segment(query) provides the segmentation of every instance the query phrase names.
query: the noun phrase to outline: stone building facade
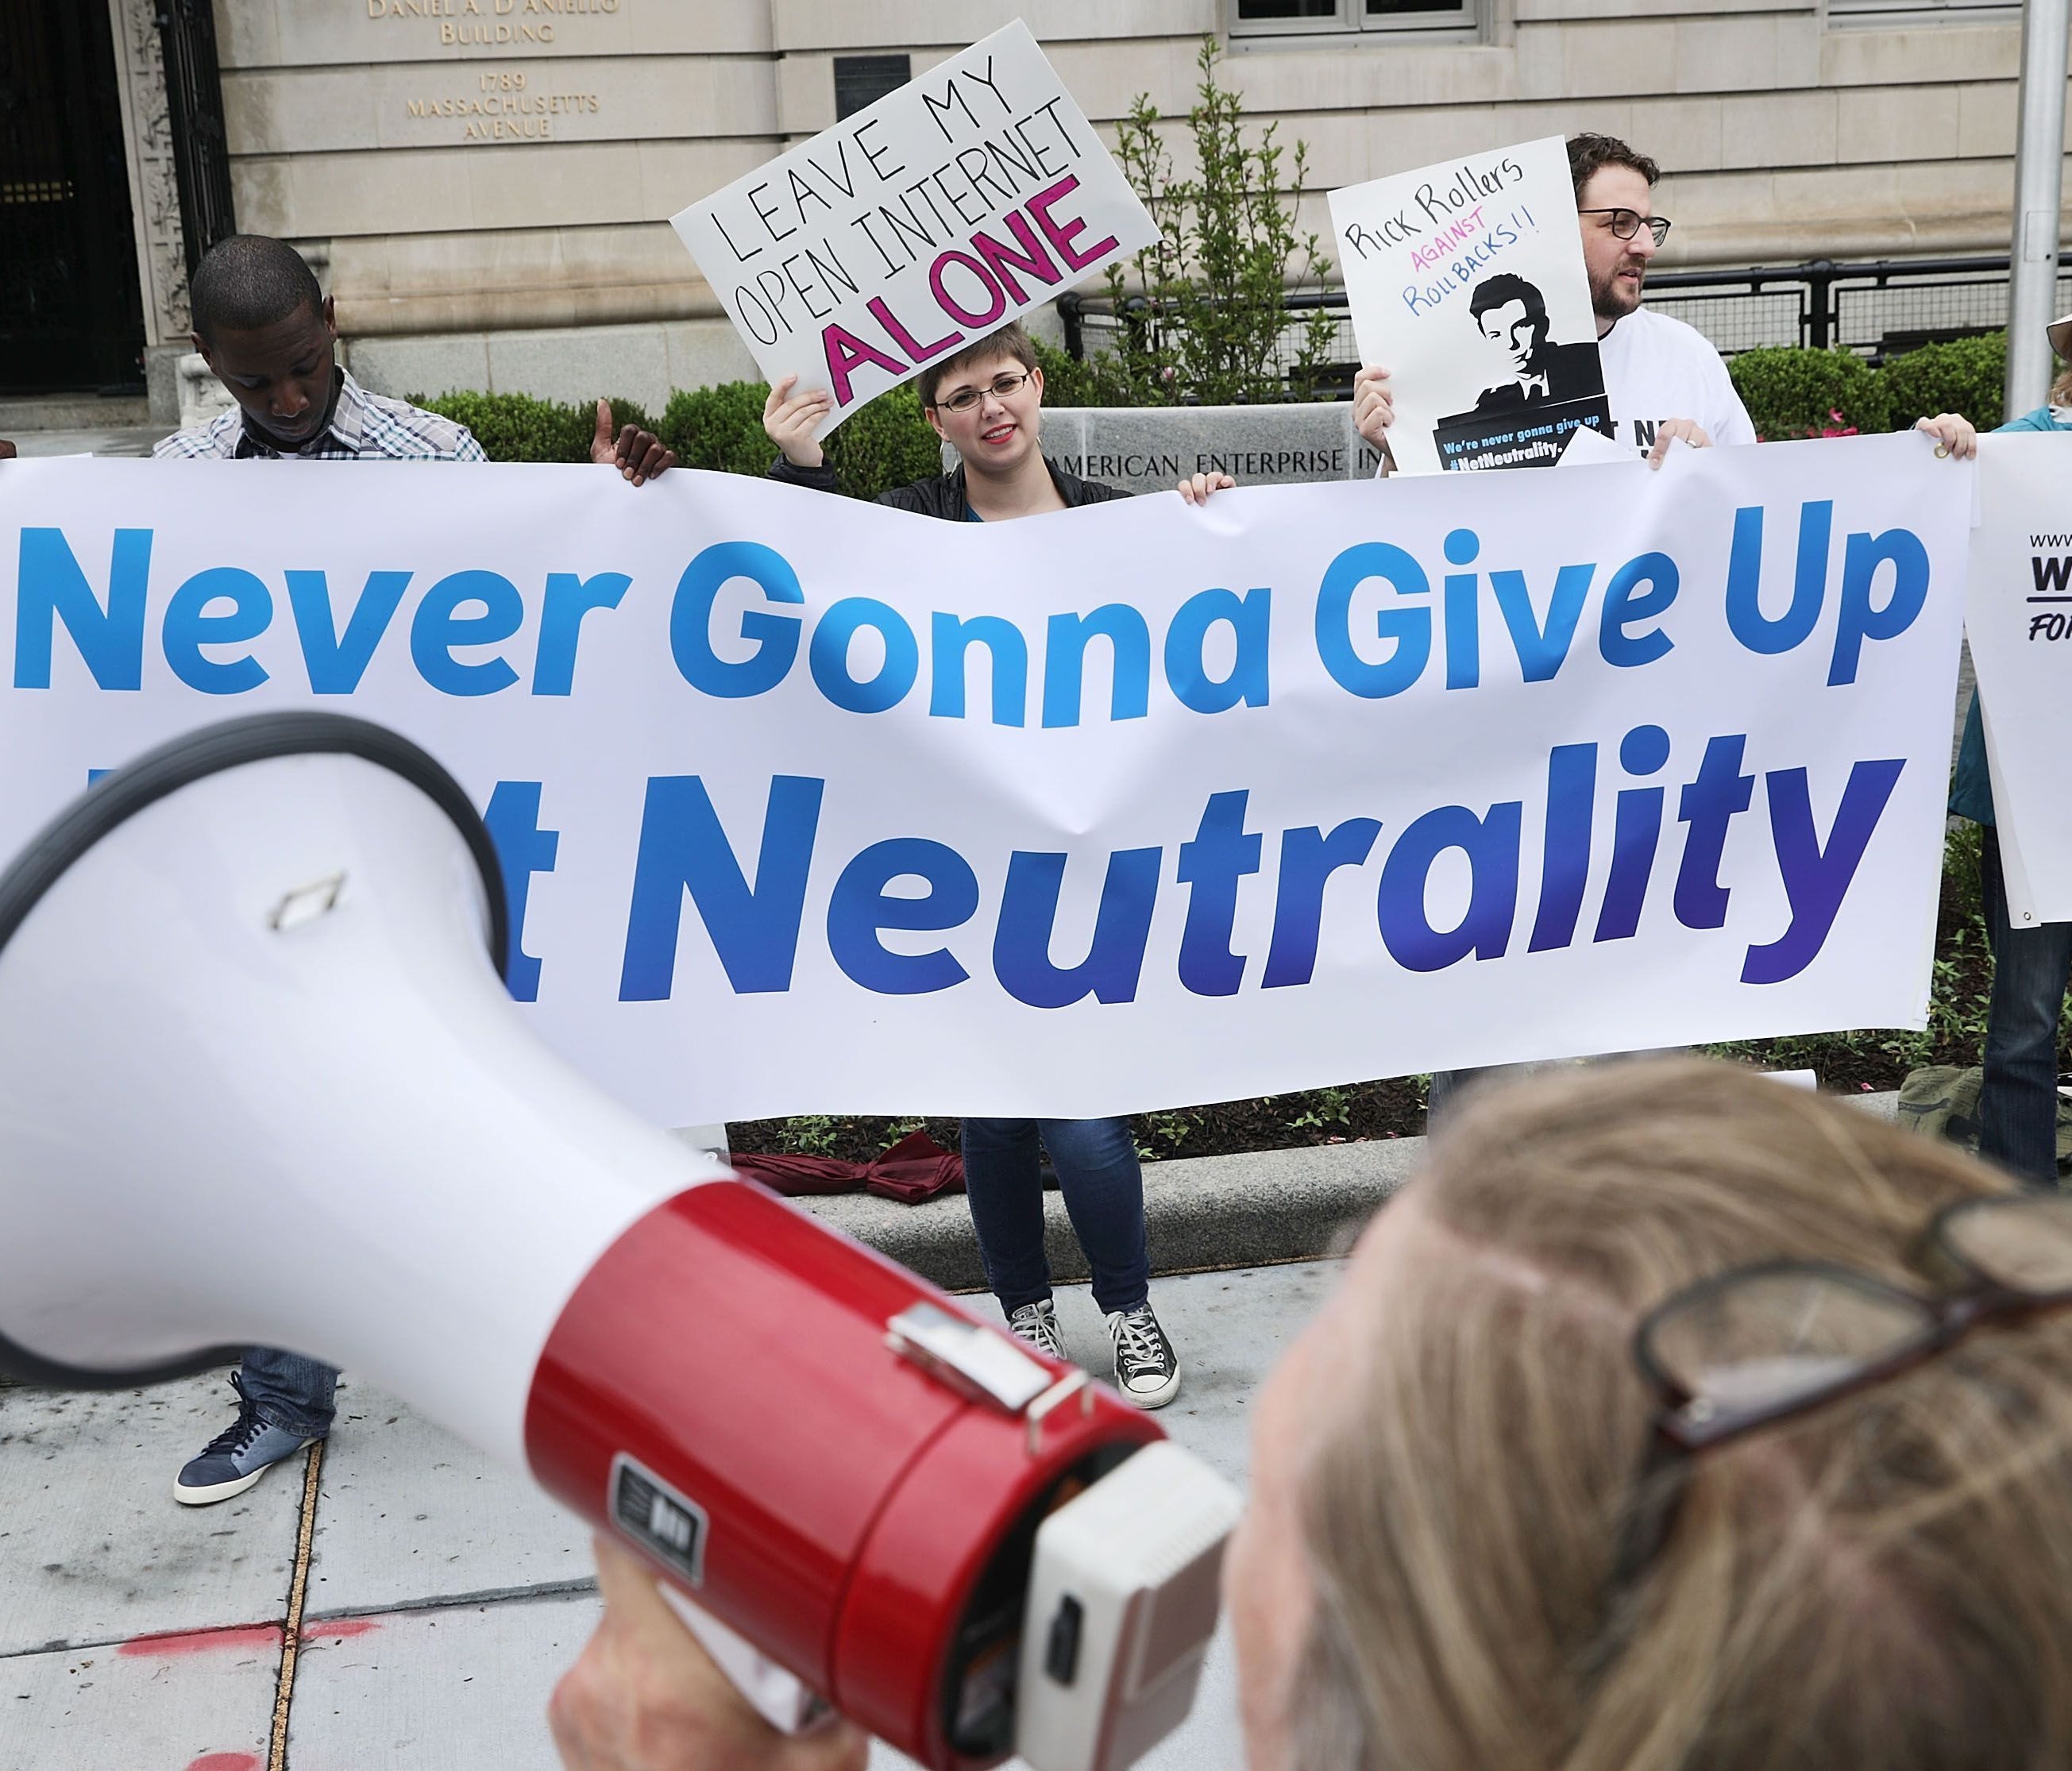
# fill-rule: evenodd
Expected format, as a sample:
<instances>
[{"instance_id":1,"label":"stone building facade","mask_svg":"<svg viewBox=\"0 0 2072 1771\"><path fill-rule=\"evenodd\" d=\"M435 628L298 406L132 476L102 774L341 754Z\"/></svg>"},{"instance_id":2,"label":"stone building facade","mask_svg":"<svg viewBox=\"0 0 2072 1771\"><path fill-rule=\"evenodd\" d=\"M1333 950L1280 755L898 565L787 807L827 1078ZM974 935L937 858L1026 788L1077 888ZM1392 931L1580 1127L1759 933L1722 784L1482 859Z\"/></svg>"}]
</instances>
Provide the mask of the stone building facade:
<instances>
[{"instance_id":1,"label":"stone building facade","mask_svg":"<svg viewBox=\"0 0 2072 1771\"><path fill-rule=\"evenodd\" d=\"M1829 257L2005 251L2012 189L2020 8L1959 0L214 0L224 117L237 225L294 239L321 268L359 373L389 389L498 388L572 397L605 388L659 404L669 388L753 372L665 218L837 120L839 105L1023 15L1092 118L1112 122L1143 92L1169 113L1186 109L1201 34L1216 32L1231 47L1225 72L1255 115L1309 146L1311 224L1323 226L1322 191L1457 153L1588 127L1625 136L1666 166L1657 206L1677 222L1662 265L1745 265ZM121 77L136 256L154 360L183 343L185 273L153 0L97 0L110 7Z\"/></svg>"}]
</instances>

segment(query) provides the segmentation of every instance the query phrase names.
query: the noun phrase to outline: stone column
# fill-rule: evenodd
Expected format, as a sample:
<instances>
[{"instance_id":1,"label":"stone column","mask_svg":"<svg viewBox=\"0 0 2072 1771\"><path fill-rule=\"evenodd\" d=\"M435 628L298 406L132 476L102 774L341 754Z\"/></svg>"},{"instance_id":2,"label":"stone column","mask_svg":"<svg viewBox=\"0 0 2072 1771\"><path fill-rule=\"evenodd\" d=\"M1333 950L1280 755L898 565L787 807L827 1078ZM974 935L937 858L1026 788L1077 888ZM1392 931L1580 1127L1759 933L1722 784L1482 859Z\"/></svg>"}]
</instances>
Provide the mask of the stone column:
<instances>
[{"instance_id":1,"label":"stone column","mask_svg":"<svg viewBox=\"0 0 2072 1771\"><path fill-rule=\"evenodd\" d=\"M164 66L154 0L107 0L113 29L146 327L146 368L153 421L173 425L180 417L176 360L190 350L187 274Z\"/></svg>"}]
</instances>

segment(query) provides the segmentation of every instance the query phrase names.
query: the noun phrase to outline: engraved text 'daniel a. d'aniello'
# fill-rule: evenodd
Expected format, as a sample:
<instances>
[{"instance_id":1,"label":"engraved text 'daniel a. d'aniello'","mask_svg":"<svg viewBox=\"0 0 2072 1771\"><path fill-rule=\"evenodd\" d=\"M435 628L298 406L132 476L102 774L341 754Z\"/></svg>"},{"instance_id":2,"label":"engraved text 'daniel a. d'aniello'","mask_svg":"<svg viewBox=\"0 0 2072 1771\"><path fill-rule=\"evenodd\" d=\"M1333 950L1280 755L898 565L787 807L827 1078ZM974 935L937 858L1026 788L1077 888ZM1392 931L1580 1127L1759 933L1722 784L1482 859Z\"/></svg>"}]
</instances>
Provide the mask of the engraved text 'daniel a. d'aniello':
<instances>
[{"instance_id":1,"label":"engraved text 'daniel a. d'aniello'","mask_svg":"<svg viewBox=\"0 0 2072 1771\"><path fill-rule=\"evenodd\" d=\"M364 0L368 19L425 27L439 47L471 47L498 50L549 47L567 40L559 32L586 17L619 13L623 0ZM356 7L364 1L347 0Z\"/></svg>"}]
</instances>

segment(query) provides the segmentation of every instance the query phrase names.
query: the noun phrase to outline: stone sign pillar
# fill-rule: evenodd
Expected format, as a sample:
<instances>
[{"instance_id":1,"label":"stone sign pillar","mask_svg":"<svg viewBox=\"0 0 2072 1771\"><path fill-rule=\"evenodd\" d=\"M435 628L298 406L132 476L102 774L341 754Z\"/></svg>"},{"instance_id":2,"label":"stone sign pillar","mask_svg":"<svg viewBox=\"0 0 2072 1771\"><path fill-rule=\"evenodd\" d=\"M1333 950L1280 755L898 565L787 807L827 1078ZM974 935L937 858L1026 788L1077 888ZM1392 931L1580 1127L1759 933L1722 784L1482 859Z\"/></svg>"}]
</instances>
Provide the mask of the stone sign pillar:
<instances>
[{"instance_id":1,"label":"stone sign pillar","mask_svg":"<svg viewBox=\"0 0 2072 1771\"><path fill-rule=\"evenodd\" d=\"M1372 478L1379 458L1354 429L1350 402L1251 406L1046 409L1042 416L1043 451L1070 473L1140 494L1170 489L1184 474L1226 471L1241 485Z\"/></svg>"}]
</instances>

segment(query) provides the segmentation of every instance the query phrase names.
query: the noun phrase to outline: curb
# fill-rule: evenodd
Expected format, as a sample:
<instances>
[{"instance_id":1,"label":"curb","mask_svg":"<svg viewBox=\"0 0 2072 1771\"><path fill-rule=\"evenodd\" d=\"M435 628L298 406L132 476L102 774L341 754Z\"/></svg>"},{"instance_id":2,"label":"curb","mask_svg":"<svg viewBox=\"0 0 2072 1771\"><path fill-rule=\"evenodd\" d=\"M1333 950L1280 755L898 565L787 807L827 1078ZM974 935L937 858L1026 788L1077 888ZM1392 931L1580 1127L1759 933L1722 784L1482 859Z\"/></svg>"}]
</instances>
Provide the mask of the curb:
<instances>
[{"instance_id":1,"label":"curb","mask_svg":"<svg viewBox=\"0 0 2072 1771\"><path fill-rule=\"evenodd\" d=\"M1359 1225L1416 1170L1425 1140L1417 1137L1155 1162L1144 1168L1146 1219L1153 1272L1160 1274L1239 1268L1307 1259L1343 1252ZM912 1206L861 1193L800 1199L816 1216L949 1291L987 1289L966 1201L961 1194L946 1194ZM1059 1191L1044 1194L1046 1250L1053 1277L1061 1282L1082 1281L1091 1276Z\"/></svg>"}]
</instances>

